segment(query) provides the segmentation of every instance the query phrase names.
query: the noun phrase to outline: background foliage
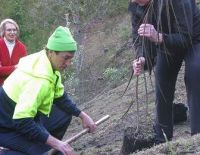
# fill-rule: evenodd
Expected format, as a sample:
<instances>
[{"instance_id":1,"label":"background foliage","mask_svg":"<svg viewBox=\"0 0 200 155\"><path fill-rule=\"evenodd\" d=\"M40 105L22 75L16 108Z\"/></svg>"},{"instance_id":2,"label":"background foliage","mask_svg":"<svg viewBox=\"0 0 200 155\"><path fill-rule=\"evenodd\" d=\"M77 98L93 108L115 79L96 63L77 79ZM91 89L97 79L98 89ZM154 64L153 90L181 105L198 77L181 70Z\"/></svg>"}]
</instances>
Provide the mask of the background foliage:
<instances>
[{"instance_id":1,"label":"background foliage","mask_svg":"<svg viewBox=\"0 0 200 155\"><path fill-rule=\"evenodd\" d=\"M112 0L100 0L102 1L94 0L0 0L0 20L7 18L12 18L17 21L20 27L21 32L20 39L25 43L28 48L29 54L37 51L44 47L49 36L56 26L61 25L66 25L66 22L64 14L68 13L71 15L69 20L73 24L79 25L80 27L84 27L87 23L95 18L102 18L106 16L112 16L120 13L126 10L127 4L124 0L120 0L116 1Z\"/></svg>"}]
</instances>

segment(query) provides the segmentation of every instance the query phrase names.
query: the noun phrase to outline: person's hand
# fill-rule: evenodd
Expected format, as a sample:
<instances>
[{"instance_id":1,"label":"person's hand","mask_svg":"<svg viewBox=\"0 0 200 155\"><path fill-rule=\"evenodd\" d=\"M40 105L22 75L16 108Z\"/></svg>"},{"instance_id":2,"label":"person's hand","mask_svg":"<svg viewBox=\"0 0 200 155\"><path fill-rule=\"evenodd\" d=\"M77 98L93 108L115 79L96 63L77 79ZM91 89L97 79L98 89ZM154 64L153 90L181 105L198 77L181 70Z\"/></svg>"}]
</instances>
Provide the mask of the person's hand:
<instances>
[{"instance_id":1,"label":"person's hand","mask_svg":"<svg viewBox=\"0 0 200 155\"><path fill-rule=\"evenodd\" d=\"M139 57L139 58L133 61L133 67L134 75L138 76L139 75L140 75L143 69L145 62L145 58L143 57Z\"/></svg>"},{"instance_id":2,"label":"person's hand","mask_svg":"<svg viewBox=\"0 0 200 155\"><path fill-rule=\"evenodd\" d=\"M59 140L50 135L49 134L46 144L47 144L53 148L61 152L62 152L63 155L74 155L74 152L72 147L67 143Z\"/></svg>"},{"instance_id":3,"label":"person's hand","mask_svg":"<svg viewBox=\"0 0 200 155\"><path fill-rule=\"evenodd\" d=\"M73 149L68 143L60 141L60 146L59 144L57 149L61 152L64 154L62 155L74 155L74 153Z\"/></svg>"},{"instance_id":4,"label":"person's hand","mask_svg":"<svg viewBox=\"0 0 200 155\"><path fill-rule=\"evenodd\" d=\"M157 32L155 28L152 24L141 24L138 30L138 35L141 36L142 36L147 38L153 42L158 43L162 43L163 41L163 36L162 34Z\"/></svg>"},{"instance_id":5,"label":"person's hand","mask_svg":"<svg viewBox=\"0 0 200 155\"><path fill-rule=\"evenodd\" d=\"M83 128L89 128L89 132L94 132L95 131L97 127L95 123L91 117L84 112L82 111L79 116L81 118L82 122Z\"/></svg>"}]
</instances>

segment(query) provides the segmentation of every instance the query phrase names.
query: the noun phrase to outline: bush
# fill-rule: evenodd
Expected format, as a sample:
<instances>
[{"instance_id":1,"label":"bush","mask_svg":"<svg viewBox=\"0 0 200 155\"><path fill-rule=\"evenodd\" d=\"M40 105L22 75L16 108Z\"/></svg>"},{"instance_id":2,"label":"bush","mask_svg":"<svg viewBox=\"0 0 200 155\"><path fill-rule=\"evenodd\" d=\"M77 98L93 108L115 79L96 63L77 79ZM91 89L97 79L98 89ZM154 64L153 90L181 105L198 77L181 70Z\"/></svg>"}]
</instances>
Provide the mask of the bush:
<instances>
[{"instance_id":1,"label":"bush","mask_svg":"<svg viewBox=\"0 0 200 155\"><path fill-rule=\"evenodd\" d=\"M128 71L127 69L121 68L123 69L111 68L107 68L104 72L103 74L105 78L109 80L109 81L118 82L119 80L123 80L122 79Z\"/></svg>"}]
</instances>

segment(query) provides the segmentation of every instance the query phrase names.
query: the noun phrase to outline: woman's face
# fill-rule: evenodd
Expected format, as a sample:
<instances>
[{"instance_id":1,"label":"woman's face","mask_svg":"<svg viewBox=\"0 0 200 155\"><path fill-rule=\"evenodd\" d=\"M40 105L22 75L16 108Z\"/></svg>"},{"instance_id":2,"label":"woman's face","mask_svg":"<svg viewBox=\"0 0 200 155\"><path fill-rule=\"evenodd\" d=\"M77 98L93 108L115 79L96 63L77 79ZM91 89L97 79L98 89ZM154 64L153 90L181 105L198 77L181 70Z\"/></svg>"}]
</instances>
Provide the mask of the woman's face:
<instances>
[{"instance_id":1,"label":"woman's face","mask_svg":"<svg viewBox=\"0 0 200 155\"><path fill-rule=\"evenodd\" d=\"M150 0L132 0L132 2L134 2L142 6L143 6L149 3Z\"/></svg>"},{"instance_id":2,"label":"woman's face","mask_svg":"<svg viewBox=\"0 0 200 155\"><path fill-rule=\"evenodd\" d=\"M5 27L5 31L4 36L8 41L12 42L16 40L17 36L17 29L15 25L10 23L6 23Z\"/></svg>"}]
</instances>

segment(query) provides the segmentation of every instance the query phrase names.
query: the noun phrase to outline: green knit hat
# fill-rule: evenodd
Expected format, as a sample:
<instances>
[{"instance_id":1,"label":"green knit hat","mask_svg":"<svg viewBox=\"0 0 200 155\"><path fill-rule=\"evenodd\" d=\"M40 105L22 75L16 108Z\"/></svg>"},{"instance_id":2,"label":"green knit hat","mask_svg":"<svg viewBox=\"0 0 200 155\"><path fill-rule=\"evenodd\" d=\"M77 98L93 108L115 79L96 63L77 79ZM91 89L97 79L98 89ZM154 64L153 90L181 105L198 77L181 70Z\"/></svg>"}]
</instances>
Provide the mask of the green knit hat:
<instances>
[{"instance_id":1,"label":"green knit hat","mask_svg":"<svg viewBox=\"0 0 200 155\"><path fill-rule=\"evenodd\" d=\"M50 37L48 40L47 47L50 50L54 51L58 51L63 52L63 51L70 52L75 52L77 49L77 44L72 35L70 31L67 27L59 26Z\"/></svg>"}]
</instances>

